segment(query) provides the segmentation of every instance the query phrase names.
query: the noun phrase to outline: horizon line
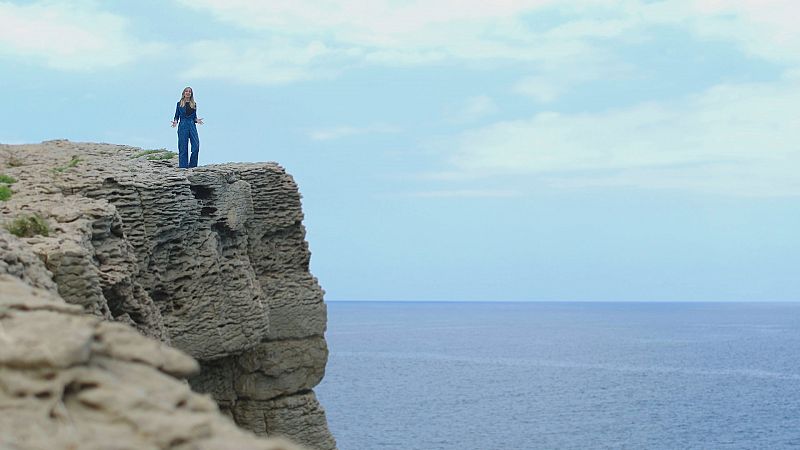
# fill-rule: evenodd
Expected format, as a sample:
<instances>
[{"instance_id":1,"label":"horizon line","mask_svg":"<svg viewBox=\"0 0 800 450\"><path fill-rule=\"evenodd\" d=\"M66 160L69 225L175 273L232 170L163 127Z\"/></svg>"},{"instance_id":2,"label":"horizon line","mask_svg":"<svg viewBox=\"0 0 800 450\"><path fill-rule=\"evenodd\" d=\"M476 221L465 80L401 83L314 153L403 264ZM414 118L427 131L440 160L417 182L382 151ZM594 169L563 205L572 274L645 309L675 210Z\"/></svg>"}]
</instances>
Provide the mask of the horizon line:
<instances>
[{"instance_id":1,"label":"horizon line","mask_svg":"<svg viewBox=\"0 0 800 450\"><path fill-rule=\"evenodd\" d=\"M380 300L368 300L358 299L354 300L330 299L325 299L325 303L688 303L793 303L800 303L800 300L388 300L384 299Z\"/></svg>"}]
</instances>

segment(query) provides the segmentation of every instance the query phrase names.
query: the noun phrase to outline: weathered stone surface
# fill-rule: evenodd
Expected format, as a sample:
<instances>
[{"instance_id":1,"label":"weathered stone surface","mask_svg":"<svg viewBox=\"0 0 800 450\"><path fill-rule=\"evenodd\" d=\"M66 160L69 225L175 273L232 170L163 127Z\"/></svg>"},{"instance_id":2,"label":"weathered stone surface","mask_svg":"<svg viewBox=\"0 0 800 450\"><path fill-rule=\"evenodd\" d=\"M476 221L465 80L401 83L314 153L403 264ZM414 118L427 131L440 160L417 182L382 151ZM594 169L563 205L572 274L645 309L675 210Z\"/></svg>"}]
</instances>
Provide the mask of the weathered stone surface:
<instances>
[{"instance_id":1,"label":"weathered stone surface","mask_svg":"<svg viewBox=\"0 0 800 450\"><path fill-rule=\"evenodd\" d=\"M321 425L327 422L324 413L312 391L307 393L288 396L267 401L249 400L242 400L234 406L233 415L239 423L248 424L247 428L252 430L259 435L280 435L301 442L315 442L316 448L325 449L335 449L335 443L331 437L321 432Z\"/></svg>"},{"instance_id":2,"label":"weathered stone surface","mask_svg":"<svg viewBox=\"0 0 800 450\"><path fill-rule=\"evenodd\" d=\"M226 408L230 408L239 399L269 400L277 397L308 390L317 385L324 375L324 367L327 360L328 352L324 339L320 337L312 337L307 339L264 342L240 355L205 363L202 372L190 380L193 386L198 387L204 392L211 393Z\"/></svg>"},{"instance_id":3,"label":"weathered stone surface","mask_svg":"<svg viewBox=\"0 0 800 450\"><path fill-rule=\"evenodd\" d=\"M197 371L198 365L190 357L159 342L143 336L126 325L110 323L83 313L80 307L65 304L53 293L33 287L8 274L0 274L0 427L0 449L257 449L270 450L287 449L285 444L261 439L237 428L231 421L219 414L216 404L209 398L192 392L186 384L166 373L182 376Z\"/></svg>"},{"instance_id":4,"label":"weathered stone surface","mask_svg":"<svg viewBox=\"0 0 800 450\"><path fill-rule=\"evenodd\" d=\"M12 275L20 279L30 286L37 287L52 292L57 292L57 285L52 279L52 275L45 269L40 259L31 251L30 247L18 240L13 238L4 228L0 227L0 273L4 273Z\"/></svg>"},{"instance_id":5,"label":"weathered stone surface","mask_svg":"<svg viewBox=\"0 0 800 450\"><path fill-rule=\"evenodd\" d=\"M0 223L25 214L39 214L50 224L51 235L17 239L0 230L0 270L42 289L58 293L63 299L99 319L127 324L198 359L202 371L190 379L194 389L213 394L224 411L238 420L245 416L233 414L243 401L253 401L247 409L255 414L256 408L290 408L276 398L308 393L322 378L328 354L325 342L326 312L322 289L309 271L310 256L302 222L301 197L292 177L275 163L231 164L177 170L175 160L150 161L138 148L116 145L51 141L36 145L0 146L0 171L18 179L11 200L0 203ZM153 366L169 373L183 373L187 369L163 351L155 358L148 344L128 342L123 328L105 323L103 337L114 344L105 351L119 359ZM307 423L319 428L299 434L310 448L333 448L321 407L302 410L315 417ZM85 355L86 348L70 347L73 356ZM261 415L283 417L279 411L263 410Z\"/></svg>"}]
</instances>

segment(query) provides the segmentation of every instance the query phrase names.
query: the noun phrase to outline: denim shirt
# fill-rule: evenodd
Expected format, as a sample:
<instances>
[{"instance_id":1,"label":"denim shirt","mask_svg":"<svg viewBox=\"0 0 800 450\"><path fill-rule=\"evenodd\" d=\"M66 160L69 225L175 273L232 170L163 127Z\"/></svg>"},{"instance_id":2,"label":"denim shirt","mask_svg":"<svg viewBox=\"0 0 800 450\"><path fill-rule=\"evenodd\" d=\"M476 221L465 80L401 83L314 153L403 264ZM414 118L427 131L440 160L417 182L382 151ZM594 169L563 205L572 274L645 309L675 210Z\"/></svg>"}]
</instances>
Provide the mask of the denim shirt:
<instances>
[{"instance_id":1,"label":"denim shirt","mask_svg":"<svg viewBox=\"0 0 800 450\"><path fill-rule=\"evenodd\" d=\"M187 114L188 109L188 103L183 107L180 106L180 101L178 101L176 107L176 113L175 111L174 121L178 122L180 118L180 125L189 124L194 125L197 118L196 109L192 111L192 114Z\"/></svg>"}]
</instances>

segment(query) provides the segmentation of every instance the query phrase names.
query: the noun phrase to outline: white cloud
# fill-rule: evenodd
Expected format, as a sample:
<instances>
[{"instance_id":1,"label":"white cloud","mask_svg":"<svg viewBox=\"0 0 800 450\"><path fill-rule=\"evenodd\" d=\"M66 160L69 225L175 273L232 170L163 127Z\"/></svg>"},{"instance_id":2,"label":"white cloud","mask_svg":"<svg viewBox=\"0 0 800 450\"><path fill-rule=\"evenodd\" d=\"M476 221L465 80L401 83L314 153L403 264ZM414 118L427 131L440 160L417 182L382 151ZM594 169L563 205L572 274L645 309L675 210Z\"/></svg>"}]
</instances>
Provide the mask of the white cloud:
<instances>
[{"instance_id":1,"label":"white cloud","mask_svg":"<svg viewBox=\"0 0 800 450\"><path fill-rule=\"evenodd\" d=\"M515 90L543 102L552 102L577 85L632 69L635 64L622 61L614 51L614 42L642 42L653 38L655 31L667 27L688 33L699 39L735 42L747 54L784 64L800 62L800 38L793 19L800 16L800 3L789 0L683 0L657 1L633 0L578 0L567 2L548 0L431 0L427 1L367 0L306 0L259 2L248 0L177 0L185 6L208 12L221 21L240 27L250 33L250 38L238 42L208 43L195 46L193 76L223 77L245 82L274 83L334 76L343 70L364 65L409 66L448 63L476 63L481 67L508 62L524 64L529 75L516 83ZM276 51L275 41L288 43L287 48L303 54L309 46L322 48L323 52L312 58L298 59L293 52Z\"/></svg>"},{"instance_id":2,"label":"white cloud","mask_svg":"<svg viewBox=\"0 0 800 450\"><path fill-rule=\"evenodd\" d=\"M585 55L572 61L561 61L537 65L535 74L524 77L517 81L512 88L514 92L531 97L542 103L552 103L576 86L598 79L623 79L636 73L634 63L624 61L607 50L597 49Z\"/></svg>"},{"instance_id":3,"label":"white cloud","mask_svg":"<svg viewBox=\"0 0 800 450\"><path fill-rule=\"evenodd\" d=\"M130 63L146 55L161 51L164 47L158 44L138 41L126 33L128 27L125 19L119 16L87 8L76 7L74 3L45 2L21 5L0 1L0 55L16 60L29 61L57 69L79 71L107 68Z\"/></svg>"},{"instance_id":4,"label":"white cloud","mask_svg":"<svg viewBox=\"0 0 800 450\"><path fill-rule=\"evenodd\" d=\"M453 122L462 123L474 122L474 121L488 117L498 112L498 106L492 98L486 95L478 95L467 99L457 110L449 114L450 117Z\"/></svg>"},{"instance_id":5,"label":"white cloud","mask_svg":"<svg viewBox=\"0 0 800 450\"><path fill-rule=\"evenodd\" d=\"M482 0L434 0L424 1L368 0L310 0L255 2L248 0L180 0L185 6L208 10L221 20L254 30L269 30L290 34L305 34L332 35L336 40L388 46L410 39L418 39L420 32L427 33L440 26L449 26L454 23L485 23L488 19L492 20L515 17L519 13L551 4L553 0L497 0L490 2Z\"/></svg>"},{"instance_id":6,"label":"white cloud","mask_svg":"<svg viewBox=\"0 0 800 450\"><path fill-rule=\"evenodd\" d=\"M701 19L693 21L693 29L698 35L710 38L736 41L741 47L754 56L778 62L800 64L800 33L798 33L797 20L800 15L800 2L793 0L692 0L693 13Z\"/></svg>"},{"instance_id":7,"label":"white cloud","mask_svg":"<svg viewBox=\"0 0 800 450\"><path fill-rule=\"evenodd\" d=\"M387 125L372 125L374 126L363 127L341 126L319 129L310 132L308 136L313 140L320 141L325 141L334 140L357 135L380 133L395 133L399 131L399 129L395 127Z\"/></svg>"},{"instance_id":8,"label":"white cloud","mask_svg":"<svg viewBox=\"0 0 800 450\"><path fill-rule=\"evenodd\" d=\"M552 102L557 98L568 88L571 83L566 83L562 80L544 76L531 76L519 80L514 87L514 91L524 95L530 96L541 102Z\"/></svg>"},{"instance_id":9,"label":"white cloud","mask_svg":"<svg viewBox=\"0 0 800 450\"><path fill-rule=\"evenodd\" d=\"M800 179L795 173L800 164L800 78L787 77L778 84L753 84L719 85L699 95L660 104L641 104L633 107L593 114L568 114L542 113L526 120L507 121L464 133L452 144L458 149L450 158L446 176L453 179L453 171L465 177L522 175L535 177L559 186L625 185L660 188L680 188L747 195L800 195Z\"/></svg>"},{"instance_id":10,"label":"white cloud","mask_svg":"<svg viewBox=\"0 0 800 450\"><path fill-rule=\"evenodd\" d=\"M190 44L188 48L192 63L182 75L192 78L217 78L230 79L238 82L267 85L280 84L311 79L334 77L341 69L342 61L353 57L358 53L351 50L331 47L319 41L303 43L280 38L259 40L238 41L200 41ZM338 64L330 64L334 60Z\"/></svg>"},{"instance_id":11,"label":"white cloud","mask_svg":"<svg viewBox=\"0 0 800 450\"><path fill-rule=\"evenodd\" d=\"M416 64L452 59L476 59L497 58L535 61L547 58L568 58L590 50L582 40L591 36L606 36L618 26L609 22L586 21L548 33L548 30L537 30L525 24L524 15L550 7L557 2L550 0L501 0L490 2L479 0L430 0L425 2L385 0L343 0L337 1L299 0L291 2L254 2L247 0L178 0L186 6L208 11L219 19L259 34L264 33L311 41L326 41L329 45L360 48L364 61L397 65Z\"/></svg>"},{"instance_id":12,"label":"white cloud","mask_svg":"<svg viewBox=\"0 0 800 450\"><path fill-rule=\"evenodd\" d=\"M555 3L550 0L502 0L490 2L475 0L432 0L427 2L383 0L352 0L323 2L308 0L289 2L218 1L214 0L180 1L187 6L210 12L222 21L236 25L251 32L252 40L232 43L232 47L253 49L256 54L264 53L276 37L296 43L324 42L329 51L326 62L310 61L289 66L314 68L294 74L295 80L318 74L317 68L325 67L333 71L365 65L398 66L411 66L460 61L513 61L556 65L575 60L588 61L601 51L586 40L587 36L606 35L617 25L602 25L608 28L600 31L598 23L583 23L548 34L547 30L539 30L526 24L524 15ZM213 52L195 52L198 67L193 73L202 76L204 68L223 66L231 70L233 78L241 80L267 78L274 65L283 65L278 56L262 66L264 75L244 77L238 75L237 65L249 65L255 74L257 68L246 57L250 52L238 52L233 67L225 64L232 60Z\"/></svg>"}]
</instances>

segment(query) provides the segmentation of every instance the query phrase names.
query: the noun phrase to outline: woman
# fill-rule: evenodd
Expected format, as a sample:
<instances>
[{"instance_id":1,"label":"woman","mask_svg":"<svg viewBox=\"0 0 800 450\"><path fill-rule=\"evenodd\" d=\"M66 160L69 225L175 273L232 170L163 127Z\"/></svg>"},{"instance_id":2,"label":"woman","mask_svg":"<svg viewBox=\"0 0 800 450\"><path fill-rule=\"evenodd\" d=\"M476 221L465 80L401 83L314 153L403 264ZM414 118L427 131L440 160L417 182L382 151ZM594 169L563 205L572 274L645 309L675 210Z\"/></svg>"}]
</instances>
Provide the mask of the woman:
<instances>
[{"instance_id":1,"label":"woman","mask_svg":"<svg viewBox=\"0 0 800 450\"><path fill-rule=\"evenodd\" d=\"M186 87L183 91L181 98L177 104L174 119L171 126L174 127L178 126L178 145L179 167L186 168L197 167L199 147L199 139L196 127L196 124L203 124L203 118L197 118L196 109L196 103L193 97L193 92L191 87ZM192 148L191 155L187 162L188 150L188 141L191 141Z\"/></svg>"}]
</instances>

